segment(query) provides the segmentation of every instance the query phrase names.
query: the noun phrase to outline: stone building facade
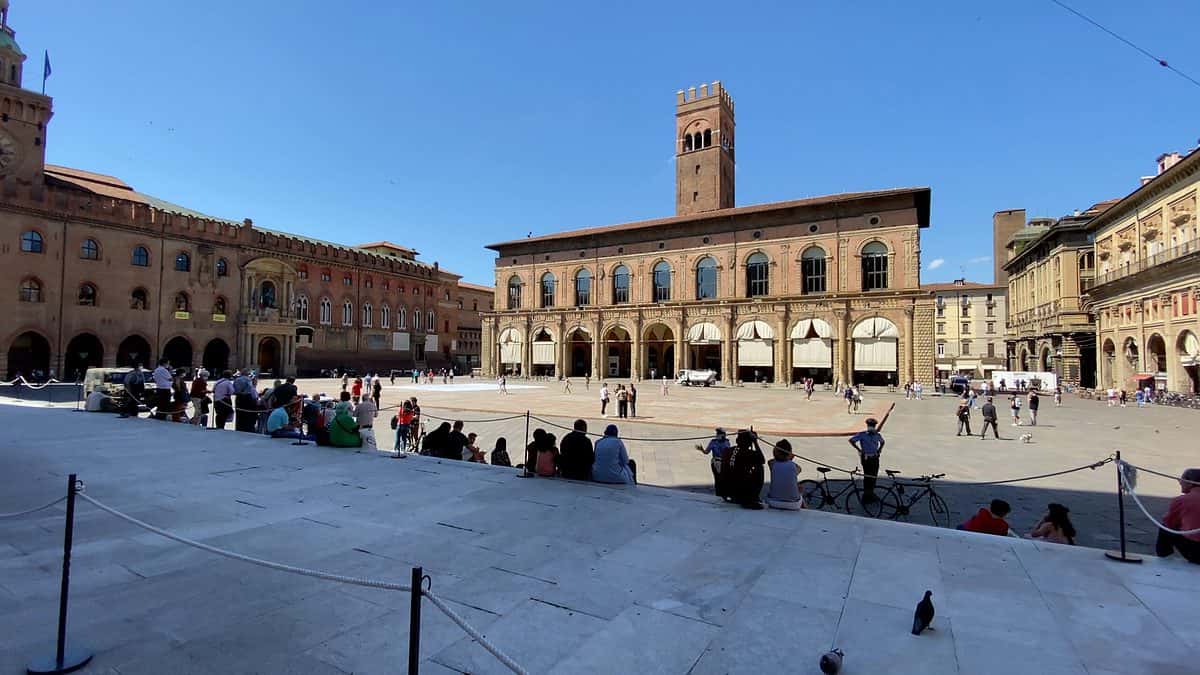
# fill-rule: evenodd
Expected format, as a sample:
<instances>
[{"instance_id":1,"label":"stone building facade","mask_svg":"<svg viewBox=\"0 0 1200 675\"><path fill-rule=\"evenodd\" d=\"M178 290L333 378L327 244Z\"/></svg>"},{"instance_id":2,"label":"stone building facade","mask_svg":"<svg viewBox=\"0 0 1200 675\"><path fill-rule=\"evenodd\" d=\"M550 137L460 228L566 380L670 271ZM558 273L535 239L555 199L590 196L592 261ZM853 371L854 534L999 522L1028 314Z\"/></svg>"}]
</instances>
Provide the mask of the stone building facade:
<instances>
[{"instance_id":1,"label":"stone building facade","mask_svg":"<svg viewBox=\"0 0 1200 675\"><path fill-rule=\"evenodd\" d=\"M116 177L44 164L53 100L21 87L20 65L24 60L4 11L0 24L0 60L14 76L0 81L0 282L8 291L0 295L0 312L9 317L1 331L0 372L7 377L54 372L60 379L77 377L86 367L149 364L161 356L177 366L252 367L275 374L313 373L325 368L379 369L444 366L452 363L460 323L478 327L478 313L459 307L459 275L418 260L416 251L384 242L354 248L208 216L142 193Z\"/></svg>"},{"instance_id":2,"label":"stone building facade","mask_svg":"<svg viewBox=\"0 0 1200 675\"><path fill-rule=\"evenodd\" d=\"M934 323L935 365L938 380L956 374L977 378L990 378L991 371L1004 369L1004 331L1006 312L1006 287L979 283L958 279L950 283L926 284L921 288L934 296Z\"/></svg>"},{"instance_id":3,"label":"stone building facade","mask_svg":"<svg viewBox=\"0 0 1200 675\"><path fill-rule=\"evenodd\" d=\"M930 190L922 187L845 194L742 207L733 207L733 100L719 83L676 94L677 216L496 243L496 311L483 316L483 373L630 379L673 377L682 369L713 369L725 383L758 381L788 384L810 376L819 382L851 381L880 385L933 377L933 300L920 286L920 229L929 226Z\"/></svg>"},{"instance_id":4,"label":"stone building facade","mask_svg":"<svg viewBox=\"0 0 1200 675\"><path fill-rule=\"evenodd\" d=\"M1200 234L1197 223L1197 193L1200 186L1200 152L1194 150L1185 156L1170 152L1159 157L1157 176L1143 179L1142 186L1088 223L1088 232L1094 242L1097 275L1090 292L1090 309L1096 314L1100 387L1131 388L1149 383L1159 389L1200 394Z\"/></svg>"},{"instance_id":5,"label":"stone building facade","mask_svg":"<svg viewBox=\"0 0 1200 675\"><path fill-rule=\"evenodd\" d=\"M1113 204L1116 200L1099 203L1082 212L1058 219L1034 219L1006 239L1004 268L1008 279L1008 319L1005 339L1008 370L1053 372L1062 383L1086 387L1095 387L1096 347L1094 315L1086 307L1089 290L1095 278L1095 257L1087 229L1088 222ZM1011 211L997 212L997 224L1002 213L1007 216ZM996 227L996 238L1002 237L1001 227ZM1020 219L1024 220L1024 210L1019 210Z\"/></svg>"}]
</instances>

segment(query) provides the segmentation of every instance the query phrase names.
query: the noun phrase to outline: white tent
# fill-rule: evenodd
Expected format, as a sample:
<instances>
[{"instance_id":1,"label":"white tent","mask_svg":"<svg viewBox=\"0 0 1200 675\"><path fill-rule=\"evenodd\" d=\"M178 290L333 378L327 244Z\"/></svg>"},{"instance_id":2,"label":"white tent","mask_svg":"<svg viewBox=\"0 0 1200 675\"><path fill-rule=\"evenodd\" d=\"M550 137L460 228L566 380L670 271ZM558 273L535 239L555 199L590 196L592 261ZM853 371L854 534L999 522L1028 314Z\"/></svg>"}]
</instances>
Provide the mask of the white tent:
<instances>
[{"instance_id":1,"label":"white tent","mask_svg":"<svg viewBox=\"0 0 1200 675\"><path fill-rule=\"evenodd\" d=\"M500 362L507 364L517 364L521 363L522 348L520 332L514 328L508 328L501 332L498 342L500 346Z\"/></svg>"},{"instance_id":2,"label":"white tent","mask_svg":"<svg viewBox=\"0 0 1200 675\"><path fill-rule=\"evenodd\" d=\"M897 371L897 359L899 332L895 324L883 317L872 317L859 322L852 331L852 337L854 341L854 369L861 371Z\"/></svg>"},{"instance_id":3,"label":"white tent","mask_svg":"<svg viewBox=\"0 0 1200 675\"><path fill-rule=\"evenodd\" d=\"M532 365L548 365L552 366L556 364L556 342L550 332L544 329L542 329L536 332L532 343Z\"/></svg>"},{"instance_id":4,"label":"white tent","mask_svg":"<svg viewBox=\"0 0 1200 675\"><path fill-rule=\"evenodd\" d=\"M722 338L720 330L715 324L706 322L693 325L689 330L687 336L687 341L692 344L720 344Z\"/></svg>"},{"instance_id":5,"label":"white tent","mask_svg":"<svg viewBox=\"0 0 1200 675\"><path fill-rule=\"evenodd\" d=\"M790 334L792 342L792 367L797 368L832 368L832 328L829 323L821 319L803 319L794 326Z\"/></svg>"},{"instance_id":6,"label":"white tent","mask_svg":"<svg viewBox=\"0 0 1200 675\"><path fill-rule=\"evenodd\" d=\"M736 335L738 342L738 366L757 366L770 367L774 366L773 349L774 331L766 322L759 320L751 320L739 326Z\"/></svg>"}]
</instances>

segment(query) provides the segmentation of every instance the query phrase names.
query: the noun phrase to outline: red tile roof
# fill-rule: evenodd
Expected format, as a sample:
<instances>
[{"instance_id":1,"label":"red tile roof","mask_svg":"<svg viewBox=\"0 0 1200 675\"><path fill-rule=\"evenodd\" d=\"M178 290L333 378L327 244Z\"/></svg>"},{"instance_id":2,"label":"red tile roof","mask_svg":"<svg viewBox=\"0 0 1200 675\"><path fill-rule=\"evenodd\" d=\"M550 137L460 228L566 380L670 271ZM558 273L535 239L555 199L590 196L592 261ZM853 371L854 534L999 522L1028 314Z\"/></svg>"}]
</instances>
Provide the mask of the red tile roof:
<instances>
[{"instance_id":1,"label":"red tile roof","mask_svg":"<svg viewBox=\"0 0 1200 675\"><path fill-rule=\"evenodd\" d=\"M495 250L505 246L533 242L557 240L612 232L637 230L692 221L699 221L717 217L721 218L759 213L799 207L824 205L863 199L919 193L929 193L929 187L908 187L873 191L844 193L806 198L798 200L767 203L692 214L603 226L578 229L491 244L486 247Z\"/></svg>"},{"instance_id":2,"label":"red tile roof","mask_svg":"<svg viewBox=\"0 0 1200 675\"><path fill-rule=\"evenodd\" d=\"M460 287L472 290L484 292L490 294L494 294L495 290L494 287L480 285L467 282L459 281L458 284Z\"/></svg>"}]
</instances>

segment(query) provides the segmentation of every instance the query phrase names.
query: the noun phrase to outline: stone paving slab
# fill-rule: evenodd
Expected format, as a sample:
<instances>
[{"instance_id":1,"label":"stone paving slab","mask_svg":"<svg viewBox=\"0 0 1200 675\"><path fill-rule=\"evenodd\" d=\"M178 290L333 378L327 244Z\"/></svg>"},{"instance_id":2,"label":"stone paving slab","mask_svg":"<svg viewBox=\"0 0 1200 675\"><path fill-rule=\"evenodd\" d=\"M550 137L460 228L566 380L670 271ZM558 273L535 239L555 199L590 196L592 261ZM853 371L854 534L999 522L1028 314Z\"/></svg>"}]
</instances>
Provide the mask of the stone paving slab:
<instances>
[{"instance_id":1,"label":"stone paving slab","mask_svg":"<svg viewBox=\"0 0 1200 675\"><path fill-rule=\"evenodd\" d=\"M341 573L406 582L410 565L424 564L438 593L533 672L803 672L834 644L847 651L848 672L986 673L1017 667L1036 673L1187 672L1200 638L1193 619L1200 593L1196 566L1153 558L1136 567L1107 562L1098 551L816 512L744 511L699 492L517 478L512 470L414 457L405 460L149 421L0 405L0 511L51 499L74 470L87 481L89 494L141 517L212 544ZM291 576L190 550L123 523L80 503L70 634L99 651L90 673L381 673L402 670L407 648L406 595ZM49 648L54 626L61 506L49 513L0 523L1 560L0 672L20 672L28 658ZM422 639L423 672L502 672L498 665L429 604L425 606ZM925 589L933 590L938 609L937 630L917 638L908 634L912 607Z\"/></svg>"}]
</instances>

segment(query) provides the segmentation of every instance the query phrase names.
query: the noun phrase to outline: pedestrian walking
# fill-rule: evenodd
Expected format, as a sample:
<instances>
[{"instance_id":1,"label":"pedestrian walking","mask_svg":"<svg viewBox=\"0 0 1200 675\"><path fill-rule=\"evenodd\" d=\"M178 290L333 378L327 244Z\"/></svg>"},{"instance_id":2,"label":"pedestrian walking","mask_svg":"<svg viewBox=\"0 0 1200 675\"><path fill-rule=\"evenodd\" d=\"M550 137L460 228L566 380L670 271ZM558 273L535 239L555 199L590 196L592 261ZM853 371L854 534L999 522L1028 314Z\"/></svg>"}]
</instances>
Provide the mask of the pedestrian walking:
<instances>
[{"instance_id":1,"label":"pedestrian walking","mask_svg":"<svg viewBox=\"0 0 1200 675\"><path fill-rule=\"evenodd\" d=\"M563 393L571 393L571 382L569 377L565 377L563 381Z\"/></svg>"},{"instance_id":2,"label":"pedestrian walking","mask_svg":"<svg viewBox=\"0 0 1200 675\"><path fill-rule=\"evenodd\" d=\"M380 406L382 385L379 377L377 376L374 380L372 386L372 393L371 397L375 404L376 409L378 410Z\"/></svg>"},{"instance_id":3,"label":"pedestrian walking","mask_svg":"<svg viewBox=\"0 0 1200 675\"><path fill-rule=\"evenodd\" d=\"M637 416L636 408L637 398L637 391L635 386L631 381L628 394L629 410L629 415L636 418Z\"/></svg>"},{"instance_id":4,"label":"pedestrian walking","mask_svg":"<svg viewBox=\"0 0 1200 675\"><path fill-rule=\"evenodd\" d=\"M958 426L956 436L962 436L965 430L966 435L971 436L970 419L971 409L968 397L963 397L959 402L956 412Z\"/></svg>"},{"instance_id":5,"label":"pedestrian walking","mask_svg":"<svg viewBox=\"0 0 1200 675\"><path fill-rule=\"evenodd\" d=\"M507 395L509 393L506 386L506 377L502 374L498 379L498 391L500 394Z\"/></svg>"},{"instance_id":6,"label":"pedestrian walking","mask_svg":"<svg viewBox=\"0 0 1200 675\"><path fill-rule=\"evenodd\" d=\"M616 394L618 410L618 417L623 419L628 417L628 392L623 385L618 385Z\"/></svg>"},{"instance_id":7,"label":"pedestrian walking","mask_svg":"<svg viewBox=\"0 0 1200 675\"><path fill-rule=\"evenodd\" d=\"M669 387L668 380L666 376L662 377L662 389L661 387L662 395L665 397L669 395Z\"/></svg>"},{"instance_id":8,"label":"pedestrian walking","mask_svg":"<svg viewBox=\"0 0 1200 675\"><path fill-rule=\"evenodd\" d=\"M853 387L847 386L844 391L843 395L846 403L847 414L853 414L853 404L854 392Z\"/></svg>"},{"instance_id":9,"label":"pedestrian walking","mask_svg":"<svg viewBox=\"0 0 1200 675\"><path fill-rule=\"evenodd\" d=\"M599 397L601 408L601 417L607 417L607 408L610 398L610 393L606 384L602 382Z\"/></svg>"},{"instance_id":10,"label":"pedestrian walking","mask_svg":"<svg viewBox=\"0 0 1200 675\"><path fill-rule=\"evenodd\" d=\"M848 441L858 452L864 476L863 484L864 490L863 502L872 502L878 500L874 492L879 469L880 456L885 445L885 440L877 430L878 421L869 417L866 421L866 429L853 435Z\"/></svg>"},{"instance_id":11,"label":"pedestrian walking","mask_svg":"<svg viewBox=\"0 0 1200 675\"><path fill-rule=\"evenodd\" d=\"M997 426L998 414L993 401L993 397L988 396L985 402L981 408L981 414L983 421L983 426L980 438L983 439L990 424L993 431L995 439L999 440L998 430Z\"/></svg>"},{"instance_id":12,"label":"pedestrian walking","mask_svg":"<svg viewBox=\"0 0 1200 675\"><path fill-rule=\"evenodd\" d=\"M1020 415L1021 402L1019 395L1013 393L1010 397L1010 408L1012 419L1012 426L1021 426Z\"/></svg>"},{"instance_id":13,"label":"pedestrian walking","mask_svg":"<svg viewBox=\"0 0 1200 675\"><path fill-rule=\"evenodd\" d=\"M1057 386L1055 390L1054 399L1055 407L1061 407L1062 401L1062 390L1061 386Z\"/></svg>"},{"instance_id":14,"label":"pedestrian walking","mask_svg":"<svg viewBox=\"0 0 1200 675\"><path fill-rule=\"evenodd\" d=\"M1030 391L1028 398L1028 405L1031 422L1031 426L1037 426L1037 421L1038 412L1040 405L1040 397L1037 391Z\"/></svg>"}]
</instances>

